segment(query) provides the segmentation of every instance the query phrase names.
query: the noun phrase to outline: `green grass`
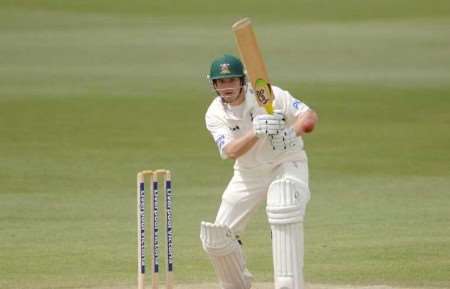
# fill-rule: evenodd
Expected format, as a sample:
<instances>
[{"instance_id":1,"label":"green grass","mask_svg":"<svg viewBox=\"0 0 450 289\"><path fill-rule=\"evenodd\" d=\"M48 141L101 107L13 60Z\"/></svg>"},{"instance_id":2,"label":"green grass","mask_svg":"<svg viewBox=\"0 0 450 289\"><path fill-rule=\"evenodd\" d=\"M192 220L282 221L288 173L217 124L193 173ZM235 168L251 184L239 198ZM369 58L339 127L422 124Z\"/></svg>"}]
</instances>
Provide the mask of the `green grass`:
<instances>
[{"instance_id":1,"label":"green grass","mask_svg":"<svg viewBox=\"0 0 450 289\"><path fill-rule=\"evenodd\" d=\"M128 15L173 16L180 18L184 21L192 21L191 16L209 18L210 22L204 22L205 25L214 25L218 17L225 15L229 17L239 17L247 15L255 18L288 21L318 20L325 21L334 20L345 21L364 20L377 18L388 19L394 18L443 17L450 15L450 7L446 0L433 0L429 2L400 0L393 1L383 0L367 0L363 1L353 0L343 0L336 3L325 0L289 0L283 1L282 5L274 1L260 1L254 0L246 1L230 0L225 3L218 1L192 0L188 2L160 0L148 1L143 0L121 1L95 0L62 1L48 0L3 0L0 5L6 7L18 7L26 9L41 9L95 13Z\"/></svg>"},{"instance_id":2,"label":"green grass","mask_svg":"<svg viewBox=\"0 0 450 289\"><path fill-rule=\"evenodd\" d=\"M134 286L136 269L135 218L135 180L137 170L167 166L174 173L176 274L177 282L213 282L214 274L199 242L199 222L214 219L223 189L231 174L232 163L220 161L213 142L204 127L203 115L212 97L205 77L211 58L225 52L236 52L229 25L241 15L252 16L273 81L304 100L319 112L320 124L316 132L307 138L313 196L308 211L306 229L305 273L307 282L345 284L388 284L402 286L449 287L450 223L449 203L450 123L450 5L445 1L339 1L290 1L275 14L275 2L262 5L229 3L218 16L212 3L198 0L181 5L160 1L27 1L1 1L0 14L0 288L100 288L110 286ZM269 234L262 208L250 225L244 239L249 264L258 281L271 281L271 258Z\"/></svg>"}]
</instances>

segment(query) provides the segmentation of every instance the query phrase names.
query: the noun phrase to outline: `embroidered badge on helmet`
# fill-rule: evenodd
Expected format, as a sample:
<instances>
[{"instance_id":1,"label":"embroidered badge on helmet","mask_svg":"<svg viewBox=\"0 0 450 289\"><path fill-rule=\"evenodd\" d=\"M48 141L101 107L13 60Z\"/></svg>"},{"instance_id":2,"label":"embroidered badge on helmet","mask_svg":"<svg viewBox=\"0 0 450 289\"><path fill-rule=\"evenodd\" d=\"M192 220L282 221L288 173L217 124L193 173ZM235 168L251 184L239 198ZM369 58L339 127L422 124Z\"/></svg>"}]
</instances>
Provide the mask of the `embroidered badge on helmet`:
<instances>
[{"instance_id":1,"label":"embroidered badge on helmet","mask_svg":"<svg viewBox=\"0 0 450 289\"><path fill-rule=\"evenodd\" d=\"M220 68L221 72L219 73L224 74L229 74L231 73L230 68L230 64L226 63L222 63L224 64L220 64Z\"/></svg>"}]
</instances>

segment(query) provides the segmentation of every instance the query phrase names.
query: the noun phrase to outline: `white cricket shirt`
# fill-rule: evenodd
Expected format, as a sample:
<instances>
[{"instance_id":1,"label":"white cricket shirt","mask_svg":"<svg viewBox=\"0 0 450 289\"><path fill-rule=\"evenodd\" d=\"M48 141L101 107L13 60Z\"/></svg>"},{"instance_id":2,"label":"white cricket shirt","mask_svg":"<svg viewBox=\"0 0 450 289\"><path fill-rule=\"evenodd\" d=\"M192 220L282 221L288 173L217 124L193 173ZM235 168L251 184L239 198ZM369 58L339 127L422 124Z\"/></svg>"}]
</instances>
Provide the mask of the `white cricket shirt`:
<instances>
[{"instance_id":1,"label":"white cricket shirt","mask_svg":"<svg viewBox=\"0 0 450 289\"><path fill-rule=\"evenodd\" d=\"M231 106L222 102L221 98L217 96L210 105L206 113L205 118L206 126L218 147L221 157L224 159L228 158L224 151L224 147L233 140L253 130L252 120L257 115L266 113L264 108L258 106L253 90L249 87L245 96L245 101L241 104L237 106ZM235 170L246 170L263 169L274 166L286 161L305 160L306 156L302 146L291 148L285 151L274 151L271 144L270 140L267 136L263 136L258 141L248 152L236 159L234 166ZM278 87L272 86L274 97L274 110L281 110L286 119L286 126L289 127L295 122L296 117L304 113L309 110L308 106L299 100L295 98L287 91L285 91Z\"/></svg>"}]
</instances>

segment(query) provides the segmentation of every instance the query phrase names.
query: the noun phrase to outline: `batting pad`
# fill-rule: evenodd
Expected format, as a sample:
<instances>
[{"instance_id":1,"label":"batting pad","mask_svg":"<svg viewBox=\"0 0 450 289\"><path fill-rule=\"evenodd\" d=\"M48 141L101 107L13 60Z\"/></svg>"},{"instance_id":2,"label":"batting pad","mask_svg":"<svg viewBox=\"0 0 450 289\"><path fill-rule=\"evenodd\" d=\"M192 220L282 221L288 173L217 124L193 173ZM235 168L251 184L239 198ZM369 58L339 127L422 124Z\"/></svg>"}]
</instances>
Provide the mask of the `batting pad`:
<instances>
[{"instance_id":1,"label":"batting pad","mask_svg":"<svg viewBox=\"0 0 450 289\"><path fill-rule=\"evenodd\" d=\"M275 289L304 289L303 270L304 247L303 232L303 220L307 203L309 199L309 191L306 185L302 182L292 178L288 178L284 177L273 182L269 187L266 210L272 233L272 246L274 273Z\"/></svg>"},{"instance_id":2,"label":"batting pad","mask_svg":"<svg viewBox=\"0 0 450 289\"><path fill-rule=\"evenodd\" d=\"M201 228L200 237L202 241L203 248L208 255L212 263L220 283L220 288L225 289L249 289L251 286L251 282L252 276L246 268L244 258L237 240L235 240L231 231L226 225L218 225L206 222L201 222Z\"/></svg>"}]
</instances>

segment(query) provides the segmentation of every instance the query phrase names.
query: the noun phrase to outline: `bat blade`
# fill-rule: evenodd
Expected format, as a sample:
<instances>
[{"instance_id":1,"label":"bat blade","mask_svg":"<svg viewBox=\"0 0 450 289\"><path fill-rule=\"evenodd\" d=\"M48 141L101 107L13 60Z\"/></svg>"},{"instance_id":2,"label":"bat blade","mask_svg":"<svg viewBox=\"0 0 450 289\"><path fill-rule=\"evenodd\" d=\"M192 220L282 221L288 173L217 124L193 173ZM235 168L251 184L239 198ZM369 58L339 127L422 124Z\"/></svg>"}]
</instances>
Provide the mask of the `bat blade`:
<instances>
[{"instance_id":1,"label":"bat blade","mask_svg":"<svg viewBox=\"0 0 450 289\"><path fill-rule=\"evenodd\" d=\"M274 98L268 75L266 66L257 42L256 36L252 27L252 24L249 18L243 18L232 25L232 29L234 33L237 46L242 60L245 66L249 80L255 92L257 101L259 105L264 107L269 114L273 114L273 100Z\"/></svg>"}]
</instances>

